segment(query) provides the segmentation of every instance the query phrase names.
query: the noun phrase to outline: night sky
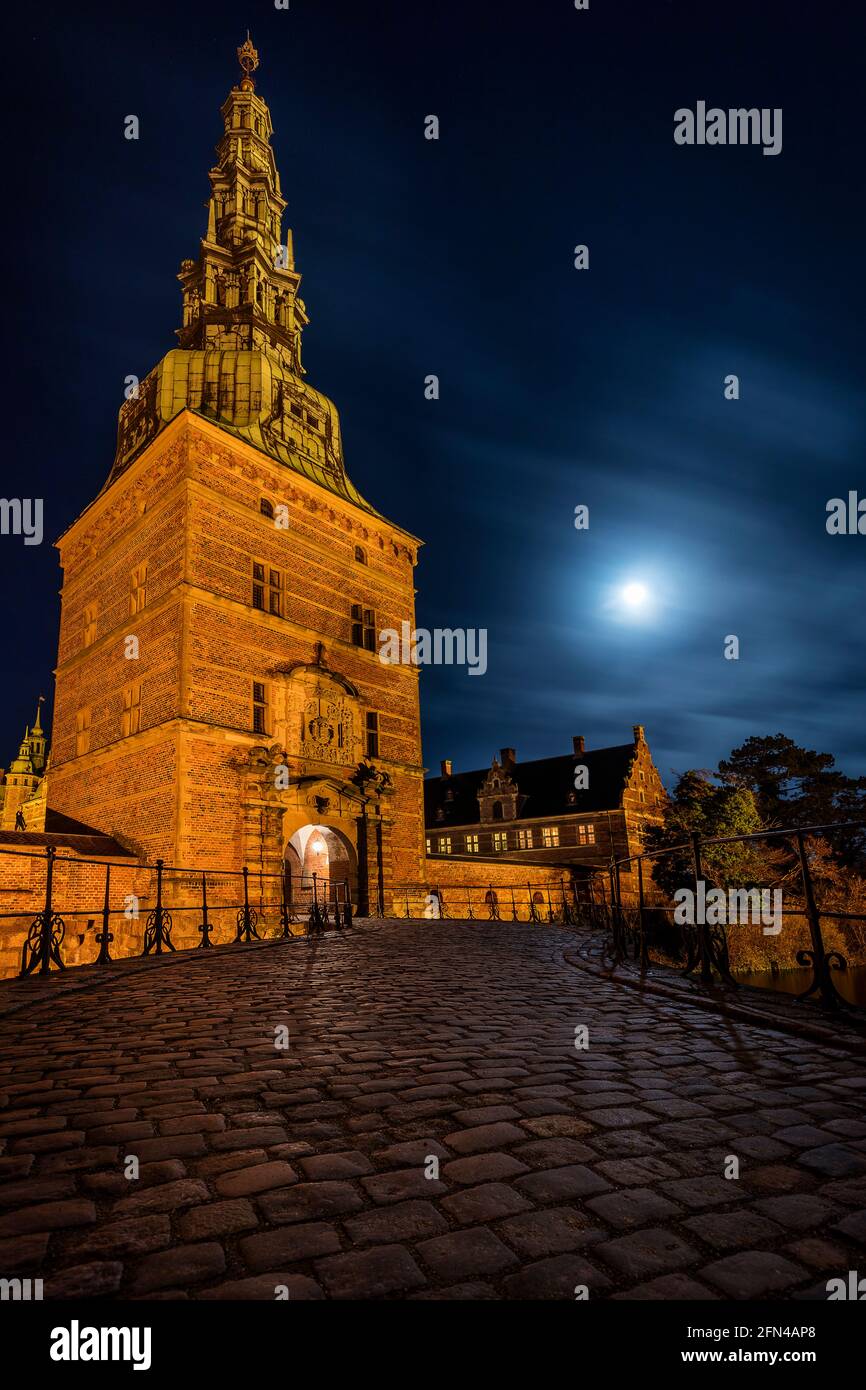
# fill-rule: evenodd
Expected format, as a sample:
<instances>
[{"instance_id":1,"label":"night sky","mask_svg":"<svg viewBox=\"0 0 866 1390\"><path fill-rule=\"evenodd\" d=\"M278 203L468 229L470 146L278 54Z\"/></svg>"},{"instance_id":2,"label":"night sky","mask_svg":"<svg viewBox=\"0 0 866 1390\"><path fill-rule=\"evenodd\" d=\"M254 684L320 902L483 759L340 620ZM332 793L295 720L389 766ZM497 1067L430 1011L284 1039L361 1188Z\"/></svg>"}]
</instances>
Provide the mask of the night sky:
<instances>
[{"instance_id":1,"label":"night sky","mask_svg":"<svg viewBox=\"0 0 866 1390\"><path fill-rule=\"evenodd\" d=\"M180 318L179 261L197 255L222 102L239 76L234 53L249 27L262 61L255 80L273 115L275 151L311 324L303 339L308 378L340 408L348 474L377 509L425 540L417 573L419 626L488 628L488 674L428 667L421 680L425 764L450 756L458 769L483 765L505 744L526 758L571 751L571 734L584 733L589 747L625 742L642 722L662 775L714 764L748 736L779 732L834 755L848 774L866 773L864 623L866 536L828 536L826 501L866 487L864 392L863 10L860 4L595 0L584 14L568 0L527 3L297 1L213 3L24 7L6 32L5 397L3 495L45 498L45 542L0 536L5 613L0 762L7 766L40 692L52 696L61 575L52 543L101 488L111 463L125 375L144 376L172 346ZM674 111L704 100L711 106L783 108L783 152L770 158L755 147L678 147L673 140ZM641 621L629 621L612 597L629 581L645 583L655 600ZM589 244L590 271L573 269L575 244ZM123 139L124 116L140 117L140 141ZM424 377L440 376L441 400L424 400ZM423 139L424 116L441 119L439 142ZM740 401L724 400L724 377L739 375ZM574 530L575 505L590 506L590 530ZM726 635L740 637L740 661L723 659Z\"/></svg>"}]
</instances>

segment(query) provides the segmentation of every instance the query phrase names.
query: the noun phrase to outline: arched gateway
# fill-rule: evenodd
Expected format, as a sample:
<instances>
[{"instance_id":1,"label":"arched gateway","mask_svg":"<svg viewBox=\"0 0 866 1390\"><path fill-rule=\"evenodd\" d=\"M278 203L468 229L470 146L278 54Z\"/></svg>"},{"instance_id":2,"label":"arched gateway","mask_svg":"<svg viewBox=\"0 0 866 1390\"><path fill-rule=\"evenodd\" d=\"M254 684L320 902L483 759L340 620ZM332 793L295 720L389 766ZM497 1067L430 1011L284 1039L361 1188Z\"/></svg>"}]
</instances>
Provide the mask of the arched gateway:
<instances>
[{"instance_id":1,"label":"arched gateway","mask_svg":"<svg viewBox=\"0 0 866 1390\"><path fill-rule=\"evenodd\" d=\"M304 825L294 832L286 844L284 856L284 876L286 900L292 911L306 915L314 896L318 902L331 904L338 902L342 908L347 899L355 906L358 900L357 854L353 843L343 831L323 824Z\"/></svg>"}]
</instances>

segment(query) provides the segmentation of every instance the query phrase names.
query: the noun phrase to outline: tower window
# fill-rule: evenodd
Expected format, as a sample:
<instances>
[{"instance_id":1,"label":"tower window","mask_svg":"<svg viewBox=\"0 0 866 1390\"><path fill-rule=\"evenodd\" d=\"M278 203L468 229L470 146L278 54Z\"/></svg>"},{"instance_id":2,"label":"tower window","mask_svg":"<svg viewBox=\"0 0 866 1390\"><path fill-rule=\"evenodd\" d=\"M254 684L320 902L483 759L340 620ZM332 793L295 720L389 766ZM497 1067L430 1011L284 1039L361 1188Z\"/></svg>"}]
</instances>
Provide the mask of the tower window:
<instances>
[{"instance_id":1,"label":"tower window","mask_svg":"<svg viewBox=\"0 0 866 1390\"><path fill-rule=\"evenodd\" d=\"M367 756L375 758L379 756L379 716L377 712L367 711L365 719L365 749Z\"/></svg>"},{"instance_id":2,"label":"tower window","mask_svg":"<svg viewBox=\"0 0 866 1390\"><path fill-rule=\"evenodd\" d=\"M301 420L303 419L303 412L299 404L292 403L290 407L292 415Z\"/></svg>"},{"instance_id":3,"label":"tower window","mask_svg":"<svg viewBox=\"0 0 866 1390\"><path fill-rule=\"evenodd\" d=\"M266 498L260 498L260 511L262 515L268 518L274 518L274 508L272 503Z\"/></svg>"},{"instance_id":4,"label":"tower window","mask_svg":"<svg viewBox=\"0 0 866 1390\"><path fill-rule=\"evenodd\" d=\"M145 606L146 600L147 566L146 562L137 566L132 570L130 580L130 615L138 614Z\"/></svg>"},{"instance_id":5,"label":"tower window","mask_svg":"<svg viewBox=\"0 0 866 1390\"><path fill-rule=\"evenodd\" d=\"M308 425L315 430L320 430L320 420L315 416L308 413L306 417Z\"/></svg>"},{"instance_id":6,"label":"tower window","mask_svg":"<svg viewBox=\"0 0 866 1390\"><path fill-rule=\"evenodd\" d=\"M252 686L252 726L255 733L263 734L267 733L267 709L266 688L264 683L253 681Z\"/></svg>"},{"instance_id":7,"label":"tower window","mask_svg":"<svg viewBox=\"0 0 866 1390\"><path fill-rule=\"evenodd\" d=\"M271 568L269 571L269 610L272 614L280 616L282 608L282 579L281 572Z\"/></svg>"},{"instance_id":8,"label":"tower window","mask_svg":"<svg viewBox=\"0 0 866 1390\"><path fill-rule=\"evenodd\" d=\"M354 549L354 558L357 563L363 564L367 564L367 557L363 547L357 544Z\"/></svg>"},{"instance_id":9,"label":"tower window","mask_svg":"<svg viewBox=\"0 0 866 1390\"><path fill-rule=\"evenodd\" d=\"M375 614L372 609L364 608L359 604L353 604L351 608L352 628L352 644L374 652L376 643L376 633Z\"/></svg>"},{"instance_id":10,"label":"tower window","mask_svg":"<svg viewBox=\"0 0 866 1390\"><path fill-rule=\"evenodd\" d=\"M140 731L141 707L141 682L135 682L124 688L123 693L123 708L121 726L122 736L126 737Z\"/></svg>"},{"instance_id":11,"label":"tower window","mask_svg":"<svg viewBox=\"0 0 866 1390\"><path fill-rule=\"evenodd\" d=\"M85 647L92 645L96 641L97 633L97 617L98 607L95 602L86 606L84 612L84 624L83 643Z\"/></svg>"},{"instance_id":12,"label":"tower window","mask_svg":"<svg viewBox=\"0 0 866 1390\"><path fill-rule=\"evenodd\" d=\"M256 609L280 616L282 611L282 572L268 566L262 562L252 561L252 606Z\"/></svg>"},{"instance_id":13,"label":"tower window","mask_svg":"<svg viewBox=\"0 0 866 1390\"><path fill-rule=\"evenodd\" d=\"M76 756L80 756L88 752L90 747L91 713L91 707L81 707L76 714Z\"/></svg>"},{"instance_id":14,"label":"tower window","mask_svg":"<svg viewBox=\"0 0 866 1390\"><path fill-rule=\"evenodd\" d=\"M253 561L252 566L252 607L262 610L265 610L264 591L265 567L262 563Z\"/></svg>"},{"instance_id":15,"label":"tower window","mask_svg":"<svg viewBox=\"0 0 866 1390\"><path fill-rule=\"evenodd\" d=\"M492 818L499 820L503 819L503 806L501 802L497 801L492 805Z\"/></svg>"}]
</instances>

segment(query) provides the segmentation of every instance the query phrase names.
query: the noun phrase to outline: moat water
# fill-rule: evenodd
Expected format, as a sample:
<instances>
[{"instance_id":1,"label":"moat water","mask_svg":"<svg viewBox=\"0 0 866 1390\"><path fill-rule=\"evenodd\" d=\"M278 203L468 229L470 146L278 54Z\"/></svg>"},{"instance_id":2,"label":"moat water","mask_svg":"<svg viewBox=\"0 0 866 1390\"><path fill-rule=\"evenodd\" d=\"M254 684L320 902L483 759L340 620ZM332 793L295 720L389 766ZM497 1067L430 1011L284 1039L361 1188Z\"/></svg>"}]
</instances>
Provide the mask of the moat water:
<instances>
[{"instance_id":1,"label":"moat water","mask_svg":"<svg viewBox=\"0 0 866 1390\"><path fill-rule=\"evenodd\" d=\"M774 974L770 972L752 972L748 974L735 973L735 977L741 985L792 995L802 994L808 987L812 979L812 972L808 967ZM866 966L855 966L843 971L832 971L833 982L839 994L850 1003L866 1007Z\"/></svg>"}]
</instances>

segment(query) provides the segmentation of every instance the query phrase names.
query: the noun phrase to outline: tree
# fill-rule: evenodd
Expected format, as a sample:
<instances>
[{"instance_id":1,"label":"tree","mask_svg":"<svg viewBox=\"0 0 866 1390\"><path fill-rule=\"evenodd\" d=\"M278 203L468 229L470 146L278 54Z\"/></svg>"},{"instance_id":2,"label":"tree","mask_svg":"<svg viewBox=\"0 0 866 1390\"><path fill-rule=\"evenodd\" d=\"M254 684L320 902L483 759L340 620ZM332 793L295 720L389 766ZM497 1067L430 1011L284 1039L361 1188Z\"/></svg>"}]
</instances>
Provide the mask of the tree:
<instances>
[{"instance_id":1,"label":"tree","mask_svg":"<svg viewBox=\"0 0 866 1390\"><path fill-rule=\"evenodd\" d=\"M719 763L718 778L727 785L752 791L759 813L767 826L820 825L866 819L866 777L850 778L835 767L834 755L804 749L780 733L774 736L752 737ZM866 831L838 832L832 839L833 852L842 863L866 873Z\"/></svg>"},{"instance_id":2,"label":"tree","mask_svg":"<svg viewBox=\"0 0 866 1390\"><path fill-rule=\"evenodd\" d=\"M752 835L764 828L754 793L745 787L715 783L708 771L689 770L680 777L667 806L663 826L649 828L646 838L646 849L668 851L653 861L653 880L668 895L693 884L692 836L696 833L705 839ZM772 841L747 841L721 845L701 844L701 861L703 878L717 887L763 887L778 883L780 874L787 868L785 857L772 847Z\"/></svg>"}]
</instances>

